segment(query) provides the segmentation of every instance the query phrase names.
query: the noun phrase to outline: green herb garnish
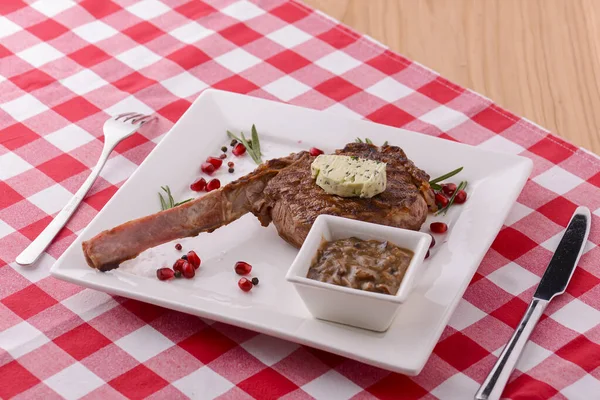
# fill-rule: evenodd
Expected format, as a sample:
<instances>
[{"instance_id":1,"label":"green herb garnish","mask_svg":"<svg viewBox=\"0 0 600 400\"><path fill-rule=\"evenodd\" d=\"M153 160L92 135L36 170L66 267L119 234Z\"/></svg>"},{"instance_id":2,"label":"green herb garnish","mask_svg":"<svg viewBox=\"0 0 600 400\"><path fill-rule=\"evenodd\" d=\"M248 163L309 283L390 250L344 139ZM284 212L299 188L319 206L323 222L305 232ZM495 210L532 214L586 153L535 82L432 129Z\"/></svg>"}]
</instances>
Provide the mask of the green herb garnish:
<instances>
[{"instance_id":1,"label":"green herb garnish","mask_svg":"<svg viewBox=\"0 0 600 400\"><path fill-rule=\"evenodd\" d=\"M429 182L430 185L433 190L440 190L443 188L442 187L439 183L459 173L463 170L463 167L461 167L441 176L430 181Z\"/></svg>"},{"instance_id":2,"label":"green herb garnish","mask_svg":"<svg viewBox=\"0 0 600 400\"><path fill-rule=\"evenodd\" d=\"M241 143L245 146L248 153L256 164L259 165L262 163L259 138L258 133L253 123L251 130L251 140L248 140L245 136L243 132L241 132L241 137L237 136L228 130L227 131L227 135L232 139L234 139Z\"/></svg>"},{"instance_id":3,"label":"green herb garnish","mask_svg":"<svg viewBox=\"0 0 600 400\"><path fill-rule=\"evenodd\" d=\"M192 198L190 198L180 202L175 202L170 189L168 185L166 186L161 186L161 189L166 192L167 196L167 200L165 200L163 196L159 191L159 197L161 205L161 210L166 210L183 204L188 202L192 200Z\"/></svg>"},{"instance_id":4,"label":"green herb garnish","mask_svg":"<svg viewBox=\"0 0 600 400\"><path fill-rule=\"evenodd\" d=\"M464 167L460 167L456 169L439 177L434 179L429 182L431 188L436 191L441 191L443 188L440 182L441 182L456 175L462 171ZM437 211L436 216L443 212L445 214L450 207L454 202L455 197L459 191L464 189L467 185L467 181L461 181L457 188L454 192L449 201L447 205L441 209Z\"/></svg>"},{"instance_id":5,"label":"green herb garnish","mask_svg":"<svg viewBox=\"0 0 600 400\"><path fill-rule=\"evenodd\" d=\"M428 183L433 184L431 183L435 184L439 182L443 181L459 173L463 170L463 167L460 167L450 172L432 180Z\"/></svg>"},{"instance_id":6,"label":"green herb garnish","mask_svg":"<svg viewBox=\"0 0 600 400\"><path fill-rule=\"evenodd\" d=\"M258 155L258 156L260 160L261 153L260 148L260 144L259 140L258 133L254 124L253 124L251 128L251 133L253 150L255 150Z\"/></svg>"},{"instance_id":7,"label":"green herb garnish","mask_svg":"<svg viewBox=\"0 0 600 400\"><path fill-rule=\"evenodd\" d=\"M450 207L454 202L455 198L457 194L460 190L464 190L467 186L467 181L461 181L460 183L449 200L448 204L443 208L437 211L436 214L437 215L441 214L443 211L444 215L445 215Z\"/></svg>"},{"instance_id":8,"label":"green herb garnish","mask_svg":"<svg viewBox=\"0 0 600 400\"><path fill-rule=\"evenodd\" d=\"M366 137L364 140L359 137L358 136L355 140L356 143L361 143L374 144L370 138ZM386 140L383 144L382 146L386 146L388 145L388 141Z\"/></svg>"}]
</instances>

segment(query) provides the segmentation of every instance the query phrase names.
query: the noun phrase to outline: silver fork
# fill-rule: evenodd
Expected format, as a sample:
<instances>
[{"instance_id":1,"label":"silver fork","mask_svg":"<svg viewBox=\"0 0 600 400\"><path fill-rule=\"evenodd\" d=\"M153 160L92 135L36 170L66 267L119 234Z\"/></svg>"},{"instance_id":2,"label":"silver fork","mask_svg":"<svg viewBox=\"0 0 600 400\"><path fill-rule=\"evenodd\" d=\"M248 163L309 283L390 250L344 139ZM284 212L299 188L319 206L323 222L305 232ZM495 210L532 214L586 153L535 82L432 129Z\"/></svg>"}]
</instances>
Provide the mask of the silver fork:
<instances>
[{"instance_id":1,"label":"silver fork","mask_svg":"<svg viewBox=\"0 0 600 400\"><path fill-rule=\"evenodd\" d=\"M131 112L119 115L106 121L103 127L105 141L100 158L88 177L83 184L67 204L31 244L16 258L16 262L21 265L28 265L34 263L56 236L72 215L91 187L100 173L106 162L110 154L119 143L130 136L138 130L142 125L150 120L150 116Z\"/></svg>"}]
</instances>

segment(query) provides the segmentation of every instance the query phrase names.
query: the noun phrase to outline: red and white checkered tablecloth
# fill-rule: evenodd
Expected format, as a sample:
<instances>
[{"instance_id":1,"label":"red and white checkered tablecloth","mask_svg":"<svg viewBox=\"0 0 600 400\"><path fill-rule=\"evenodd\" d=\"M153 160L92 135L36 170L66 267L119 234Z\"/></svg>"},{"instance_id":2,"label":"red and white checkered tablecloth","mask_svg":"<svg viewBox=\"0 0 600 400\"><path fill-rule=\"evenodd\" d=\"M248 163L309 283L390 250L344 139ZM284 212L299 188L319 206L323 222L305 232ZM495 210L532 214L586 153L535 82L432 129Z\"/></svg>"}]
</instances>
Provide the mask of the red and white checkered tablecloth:
<instances>
[{"instance_id":1,"label":"red and white checkered tablecloth","mask_svg":"<svg viewBox=\"0 0 600 400\"><path fill-rule=\"evenodd\" d=\"M595 156L502 109L489 100L456 85L301 4L285 0L246 1L222 0L1 0L0 5L0 399L111 398L332 399L468 399L474 394L517 324L576 205L587 205L593 212L592 232L567 293L551 303L527 346L504 395L513 399L587 399L600 396L600 161ZM410 378L264 335L72 285L49 277L50 267L204 88L212 87L367 119L485 148L526 156L534 161L534 171L499 234L472 281L421 375ZM159 122L119 145L84 203L35 267L20 268L13 260L45 226L83 182L102 151L101 126L110 115L132 110L159 115Z\"/></svg>"}]
</instances>

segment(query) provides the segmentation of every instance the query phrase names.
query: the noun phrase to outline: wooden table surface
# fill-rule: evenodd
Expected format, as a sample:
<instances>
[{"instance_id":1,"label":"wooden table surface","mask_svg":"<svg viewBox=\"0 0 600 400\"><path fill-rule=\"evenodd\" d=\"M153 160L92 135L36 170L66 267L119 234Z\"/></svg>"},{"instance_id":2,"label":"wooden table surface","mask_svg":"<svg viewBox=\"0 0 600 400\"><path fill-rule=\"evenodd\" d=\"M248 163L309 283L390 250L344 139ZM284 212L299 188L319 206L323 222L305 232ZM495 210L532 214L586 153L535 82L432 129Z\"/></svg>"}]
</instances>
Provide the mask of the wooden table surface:
<instances>
[{"instance_id":1,"label":"wooden table surface","mask_svg":"<svg viewBox=\"0 0 600 400\"><path fill-rule=\"evenodd\" d=\"M514 113L525 117L580 146L600 154L600 0L303 0L308 4L343 22L359 32L367 34L405 56L439 72L445 78L481 93Z\"/></svg>"}]
</instances>

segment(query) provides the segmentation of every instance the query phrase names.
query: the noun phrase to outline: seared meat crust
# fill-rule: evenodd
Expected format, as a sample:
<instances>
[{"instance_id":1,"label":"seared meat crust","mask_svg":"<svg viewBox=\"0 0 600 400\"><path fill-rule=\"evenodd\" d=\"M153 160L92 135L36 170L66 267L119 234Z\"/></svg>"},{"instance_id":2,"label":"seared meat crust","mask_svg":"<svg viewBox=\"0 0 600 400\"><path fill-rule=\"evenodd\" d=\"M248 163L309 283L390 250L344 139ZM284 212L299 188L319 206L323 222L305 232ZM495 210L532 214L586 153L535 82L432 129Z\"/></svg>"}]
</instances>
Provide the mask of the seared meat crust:
<instances>
[{"instance_id":1,"label":"seared meat crust","mask_svg":"<svg viewBox=\"0 0 600 400\"><path fill-rule=\"evenodd\" d=\"M315 184L311 176L311 164L314 159L308 152L301 152L277 159L267 161L251 173L217 190L183 205L131 221L101 233L81 244L87 262L91 267L104 271L116 268L121 262L134 258L143 251L163 243L185 237L195 236L202 232L211 232L234 221L250 211L256 216L264 227L273 222L280 236L289 243L297 247L301 246L318 215L327 214L409 229L418 230L426 218L428 209L435 211L434 196L428 182L429 176L413 164L400 147L390 146L378 147L364 143L351 143L335 153L386 162L387 186L384 192L372 198L345 198L328 194Z\"/></svg>"},{"instance_id":2,"label":"seared meat crust","mask_svg":"<svg viewBox=\"0 0 600 400\"><path fill-rule=\"evenodd\" d=\"M339 155L355 156L387 163L387 186L384 192L372 198L345 198L329 194L315 184L311 176L310 165L315 158L304 152L295 163L280 171L267 185L265 189L266 202L270 204L270 214L280 236L289 243L297 247L301 246L318 215L327 214L392 226L415 230L419 230L427 215L428 209L435 210L433 195L428 183L429 177L425 172L417 168L406 156L403 150L395 146L386 146L382 148L364 143L351 143L335 153Z\"/></svg>"}]
</instances>

